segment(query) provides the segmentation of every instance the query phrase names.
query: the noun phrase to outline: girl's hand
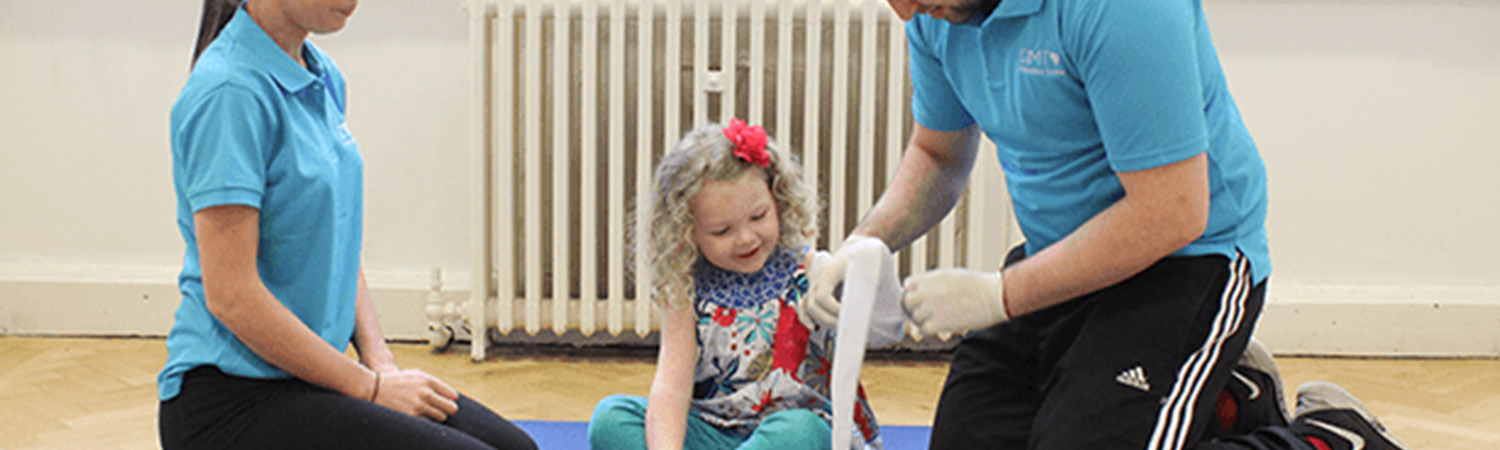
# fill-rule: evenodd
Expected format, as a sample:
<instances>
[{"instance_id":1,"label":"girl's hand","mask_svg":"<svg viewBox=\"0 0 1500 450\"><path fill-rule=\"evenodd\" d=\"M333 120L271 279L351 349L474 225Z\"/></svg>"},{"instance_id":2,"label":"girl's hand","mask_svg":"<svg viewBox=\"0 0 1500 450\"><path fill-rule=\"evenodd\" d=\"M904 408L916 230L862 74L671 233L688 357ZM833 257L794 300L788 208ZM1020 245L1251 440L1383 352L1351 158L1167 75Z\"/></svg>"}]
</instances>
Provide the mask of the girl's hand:
<instances>
[{"instance_id":1,"label":"girl's hand","mask_svg":"<svg viewBox=\"0 0 1500 450\"><path fill-rule=\"evenodd\" d=\"M441 423L458 410L456 402L458 394L454 389L434 377L419 370L410 369L396 372L381 373L373 401L378 404L402 413L416 417L425 417Z\"/></svg>"}]
</instances>

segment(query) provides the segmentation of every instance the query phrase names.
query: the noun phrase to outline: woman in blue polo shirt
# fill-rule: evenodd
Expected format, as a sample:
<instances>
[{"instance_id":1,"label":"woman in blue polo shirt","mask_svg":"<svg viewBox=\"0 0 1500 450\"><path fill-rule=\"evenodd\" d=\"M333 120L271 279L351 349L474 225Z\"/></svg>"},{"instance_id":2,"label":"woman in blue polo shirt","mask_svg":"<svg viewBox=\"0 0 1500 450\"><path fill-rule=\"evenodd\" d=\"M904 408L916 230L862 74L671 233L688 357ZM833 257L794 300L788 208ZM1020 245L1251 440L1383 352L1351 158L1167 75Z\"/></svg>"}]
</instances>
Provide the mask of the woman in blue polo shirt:
<instances>
[{"instance_id":1,"label":"woman in blue polo shirt","mask_svg":"<svg viewBox=\"0 0 1500 450\"><path fill-rule=\"evenodd\" d=\"M207 0L191 75L172 110L170 126L178 225L187 247L179 284L183 298L167 341L168 361L159 376L159 432L164 449L288 449L369 448L535 449L535 443L520 429L427 373L399 368L384 341L361 267L363 159L345 124L345 84L332 60L306 39L309 34L339 31L358 5L355 0ZM358 350L358 362L343 354L350 343Z\"/></svg>"}]
</instances>

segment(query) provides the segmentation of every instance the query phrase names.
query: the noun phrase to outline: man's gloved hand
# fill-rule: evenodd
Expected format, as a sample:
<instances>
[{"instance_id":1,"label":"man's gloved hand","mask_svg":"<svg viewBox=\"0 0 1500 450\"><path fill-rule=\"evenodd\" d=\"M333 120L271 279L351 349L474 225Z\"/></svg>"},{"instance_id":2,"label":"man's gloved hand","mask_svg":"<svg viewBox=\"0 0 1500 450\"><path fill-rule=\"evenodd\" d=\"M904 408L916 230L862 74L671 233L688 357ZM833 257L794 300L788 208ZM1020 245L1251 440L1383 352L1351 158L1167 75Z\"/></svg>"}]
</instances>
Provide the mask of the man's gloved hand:
<instances>
[{"instance_id":1,"label":"man's gloved hand","mask_svg":"<svg viewBox=\"0 0 1500 450\"><path fill-rule=\"evenodd\" d=\"M841 303L835 292L843 281L853 244L862 240L879 238L860 235L849 235L837 252L830 254L825 251L818 251L808 269L809 288L807 297L798 302L796 309L801 323L810 329L817 323L827 327L836 327Z\"/></svg>"},{"instance_id":2,"label":"man's gloved hand","mask_svg":"<svg viewBox=\"0 0 1500 450\"><path fill-rule=\"evenodd\" d=\"M1009 320L1009 316L1003 297L1002 273L998 271L983 272L966 269L942 269L912 276L905 282L904 306L924 334L931 335L947 332L959 332L984 328Z\"/></svg>"}]
</instances>

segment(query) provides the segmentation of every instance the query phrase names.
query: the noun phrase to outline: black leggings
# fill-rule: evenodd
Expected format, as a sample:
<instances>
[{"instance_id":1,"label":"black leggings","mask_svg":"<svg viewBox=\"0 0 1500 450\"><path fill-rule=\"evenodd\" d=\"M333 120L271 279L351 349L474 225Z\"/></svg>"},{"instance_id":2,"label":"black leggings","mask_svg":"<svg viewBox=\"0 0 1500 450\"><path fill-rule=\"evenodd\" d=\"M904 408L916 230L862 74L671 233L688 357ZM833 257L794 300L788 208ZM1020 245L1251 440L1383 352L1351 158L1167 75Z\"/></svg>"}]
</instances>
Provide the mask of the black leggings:
<instances>
[{"instance_id":1,"label":"black leggings","mask_svg":"<svg viewBox=\"0 0 1500 450\"><path fill-rule=\"evenodd\" d=\"M206 449L417 449L534 450L536 445L524 431L468 397L459 396L457 412L441 424L425 418L409 416L365 400L357 399L295 379L264 380L230 376L211 366L203 366L185 374L180 395L159 405L159 427L162 449L167 450Z\"/></svg>"}]
</instances>

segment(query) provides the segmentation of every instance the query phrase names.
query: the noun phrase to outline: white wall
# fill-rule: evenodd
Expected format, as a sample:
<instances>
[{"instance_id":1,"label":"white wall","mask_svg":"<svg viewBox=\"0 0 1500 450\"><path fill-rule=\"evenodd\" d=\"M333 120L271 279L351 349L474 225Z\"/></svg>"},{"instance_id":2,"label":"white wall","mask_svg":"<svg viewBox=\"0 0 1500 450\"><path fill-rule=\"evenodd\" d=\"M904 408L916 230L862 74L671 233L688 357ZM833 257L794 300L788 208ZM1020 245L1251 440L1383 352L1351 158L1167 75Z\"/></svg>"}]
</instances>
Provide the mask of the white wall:
<instances>
[{"instance_id":1,"label":"white wall","mask_svg":"<svg viewBox=\"0 0 1500 450\"><path fill-rule=\"evenodd\" d=\"M1269 290L1272 303L1258 333L1275 348L1299 351L1460 353L1466 351L1500 354L1500 262L1494 258L1500 246L1500 177L1493 176L1500 123L1500 3L1474 0L1411 1L1399 0L1277 1L1269 0L1209 0L1208 12L1230 83L1269 169L1271 197L1268 224L1275 270Z\"/></svg>"},{"instance_id":2,"label":"white wall","mask_svg":"<svg viewBox=\"0 0 1500 450\"><path fill-rule=\"evenodd\" d=\"M1500 179L1497 175L1500 109L1500 3L1481 0L1208 0L1206 6L1232 90L1270 168L1272 249L1276 267L1259 335L1280 352L1464 354L1500 355L1500 239ZM175 227L167 128L168 110L184 80L200 13L198 2L0 0L0 242L0 333L162 334L170 324L182 244ZM394 336L423 336L422 305L429 267L443 267L450 286L467 287L469 260L467 15L458 0L366 0L344 33L313 39L337 60L349 80L350 129L358 135L367 165L366 265L387 330Z\"/></svg>"},{"instance_id":3,"label":"white wall","mask_svg":"<svg viewBox=\"0 0 1500 450\"><path fill-rule=\"evenodd\" d=\"M0 0L0 143L0 333L165 333L176 305L175 276L182 257L182 243L176 227L167 128L169 109L186 78L202 3L176 0L56 2L44 0ZM350 128L359 138L366 161L366 266L382 310L394 335L420 336L426 323L419 313L431 266L447 268L447 285L467 286L469 215L467 196L468 79L466 15L459 1L406 1L364 1L344 33L314 38L345 70L350 92ZM115 312L153 310L151 314L130 314L143 320L120 320Z\"/></svg>"}]
</instances>

